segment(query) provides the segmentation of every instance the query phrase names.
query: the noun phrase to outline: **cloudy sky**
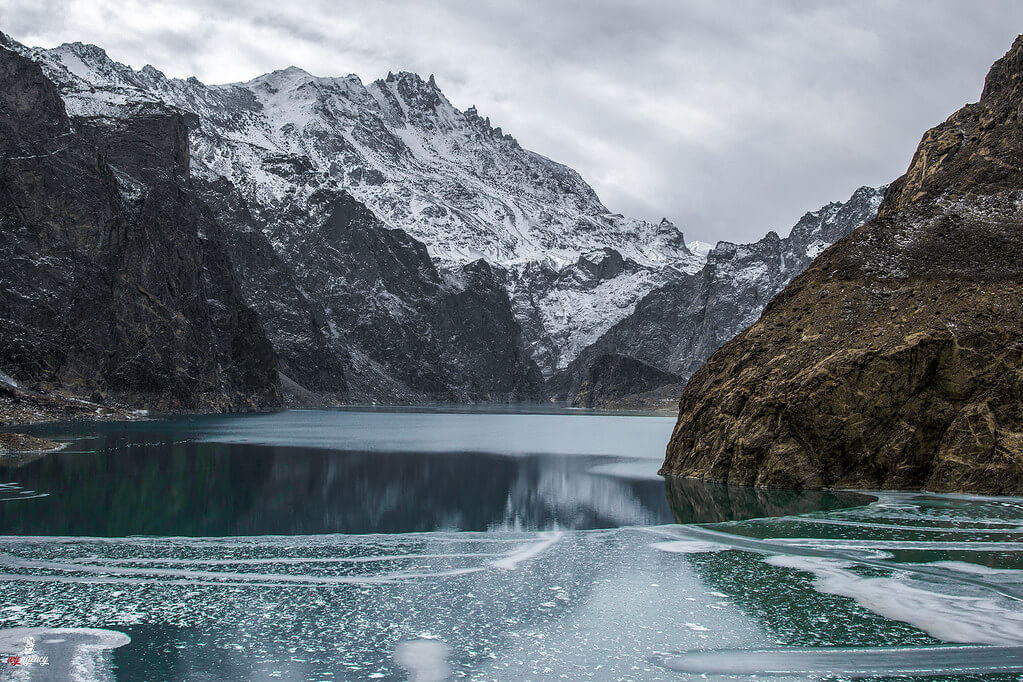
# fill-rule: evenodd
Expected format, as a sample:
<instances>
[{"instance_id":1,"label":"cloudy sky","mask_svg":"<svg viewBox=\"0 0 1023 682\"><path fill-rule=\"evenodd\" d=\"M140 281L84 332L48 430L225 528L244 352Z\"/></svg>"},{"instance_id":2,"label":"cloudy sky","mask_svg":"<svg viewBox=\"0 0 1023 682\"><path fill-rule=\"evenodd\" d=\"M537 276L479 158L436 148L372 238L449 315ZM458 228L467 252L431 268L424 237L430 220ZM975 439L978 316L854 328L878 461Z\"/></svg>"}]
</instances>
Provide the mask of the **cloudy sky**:
<instances>
[{"instance_id":1,"label":"cloudy sky","mask_svg":"<svg viewBox=\"0 0 1023 682\"><path fill-rule=\"evenodd\" d=\"M979 95L987 68L1023 29L1023 3L1014 0L805 2L798 0L563 0L297 0L154 0L4 0L0 29L26 44L50 47L74 39L98 44L117 60L138 68L149 62L171 76L194 75L208 83L238 81L293 64L320 76L355 73L368 81L400 69L435 75L448 98L462 110L473 104L525 146L579 170L613 211L651 219L669 216L693 239L753 241L772 228L784 234L803 212L846 197L859 185L886 183L903 172L923 131Z\"/></svg>"}]
</instances>

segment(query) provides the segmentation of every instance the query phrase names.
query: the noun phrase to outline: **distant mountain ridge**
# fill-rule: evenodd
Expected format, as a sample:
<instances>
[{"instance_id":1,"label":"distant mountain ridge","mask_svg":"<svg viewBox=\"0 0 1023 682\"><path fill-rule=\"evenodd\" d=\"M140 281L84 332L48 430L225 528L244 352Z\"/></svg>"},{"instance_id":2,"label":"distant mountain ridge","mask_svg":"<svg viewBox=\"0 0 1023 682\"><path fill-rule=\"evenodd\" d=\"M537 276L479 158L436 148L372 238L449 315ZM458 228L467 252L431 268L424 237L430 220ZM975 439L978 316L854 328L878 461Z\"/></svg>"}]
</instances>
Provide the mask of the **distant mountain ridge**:
<instances>
[{"instance_id":1,"label":"distant mountain ridge","mask_svg":"<svg viewBox=\"0 0 1023 682\"><path fill-rule=\"evenodd\" d=\"M829 246L875 216L886 188L860 187L846 202L834 202L804 215L784 239L773 231L754 244L736 244L722 241L708 252L706 265L694 275L677 278L653 290L641 299L632 313L618 322L577 356L566 368L548 381L547 392L561 400L577 401L595 360L608 354L624 354L679 377L674 393L665 394L663 408L680 394L684 383L716 349L755 322L768 302ZM611 404L626 396L605 385L604 394Z\"/></svg>"},{"instance_id":2,"label":"distant mountain ridge","mask_svg":"<svg viewBox=\"0 0 1023 682\"><path fill-rule=\"evenodd\" d=\"M109 170L121 210L131 213L153 197L152 176L175 178L183 202L209 219L198 235L218 234L239 292L272 347L277 378L270 389L298 404L379 400L396 402L573 399L584 381L600 389L586 392L592 404L662 380L684 380L719 344L751 322L771 297L825 247L873 215L880 191L862 188L845 204L834 203L805 217L787 239L772 233L756 244L688 248L681 232L667 219L654 224L610 213L575 171L527 150L472 108L462 112L451 106L432 78L402 72L365 85L356 77L318 78L292 66L239 84L208 86L195 79L170 79L150 65L137 71L112 60L98 47L73 42L50 50L26 47L0 33L0 44L38 65L58 93L75 134L87 137ZM54 373L25 372L0 353L0 369L25 385L60 385ZM95 368L100 396L108 383Z\"/></svg>"}]
</instances>

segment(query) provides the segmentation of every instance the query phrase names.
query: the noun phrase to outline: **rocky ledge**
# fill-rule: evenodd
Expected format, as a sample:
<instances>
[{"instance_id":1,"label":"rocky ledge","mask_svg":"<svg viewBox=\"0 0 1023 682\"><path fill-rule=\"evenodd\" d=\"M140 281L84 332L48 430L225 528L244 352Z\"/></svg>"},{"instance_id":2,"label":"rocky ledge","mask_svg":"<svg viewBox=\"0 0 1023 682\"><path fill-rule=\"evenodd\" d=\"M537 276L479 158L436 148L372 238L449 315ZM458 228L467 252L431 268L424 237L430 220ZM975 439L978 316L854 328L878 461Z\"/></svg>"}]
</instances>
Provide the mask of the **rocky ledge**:
<instances>
[{"instance_id":1,"label":"rocky ledge","mask_svg":"<svg viewBox=\"0 0 1023 682\"><path fill-rule=\"evenodd\" d=\"M989 72L982 97L925 134L906 174L890 186L876 218L830 248L771 302L754 325L718 350L688 383L681 398L679 418L669 444L662 473L744 485L787 488L851 487L1023 494L1023 308L1023 169L1019 164L1023 156L1023 36Z\"/></svg>"},{"instance_id":2,"label":"rocky ledge","mask_svg":"<svg viewBox=\"0 0 1023 682\"><path fill-rule=\"evenodd\" d=\"M52 452L62 449L66 445L59 442L18 433L0 433L0 466L9 467L19 467Z\"/></svg>"}]
</instances>

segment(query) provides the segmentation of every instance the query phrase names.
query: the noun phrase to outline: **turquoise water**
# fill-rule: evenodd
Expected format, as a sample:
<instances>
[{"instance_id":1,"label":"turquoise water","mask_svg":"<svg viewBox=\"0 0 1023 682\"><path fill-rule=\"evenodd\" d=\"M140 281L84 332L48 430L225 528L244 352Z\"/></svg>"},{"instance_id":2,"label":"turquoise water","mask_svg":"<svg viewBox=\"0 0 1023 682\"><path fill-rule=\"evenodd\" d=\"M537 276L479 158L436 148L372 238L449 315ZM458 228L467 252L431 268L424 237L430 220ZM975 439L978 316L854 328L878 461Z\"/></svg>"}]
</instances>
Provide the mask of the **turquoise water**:
<instances>
[{"instance_id":1,"label":"turquoise water","mask_svg":"<svg viewBox=\"0 0 1023 682\"><path fill-rule=\"evenodd\" d=\"M48 426L38 431L69 442L64 451L0 470L0 654L47 656L47 664L0 665L0 675L14 679L223 680L508 679L1019 679L1023 669L1023 500L899 493L861 494L766 492L656 477L672 419L573 412L367 411L352 410L175 419L127 424Z\"/></svg>"}]
</instances>

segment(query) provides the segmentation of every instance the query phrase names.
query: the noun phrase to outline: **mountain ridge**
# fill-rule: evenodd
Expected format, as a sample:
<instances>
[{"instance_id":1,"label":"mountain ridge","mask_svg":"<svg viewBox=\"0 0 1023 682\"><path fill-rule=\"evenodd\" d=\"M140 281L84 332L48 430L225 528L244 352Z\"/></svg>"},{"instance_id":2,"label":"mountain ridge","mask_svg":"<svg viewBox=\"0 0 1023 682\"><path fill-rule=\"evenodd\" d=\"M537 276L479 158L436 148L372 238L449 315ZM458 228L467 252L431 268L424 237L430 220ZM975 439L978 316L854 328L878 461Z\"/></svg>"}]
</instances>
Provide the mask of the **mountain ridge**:
<instances>
[{"instance_id":1,"label":"mountain ridge","mask_svg":"<svg viewBox=\"0 0 1023 682\"><path fill-rule=\"evenodd\" d=\"M232 265L247 306L257 314L278 358L276 368L287 398L303 404L382 400L392 402L571 399L600 356L626 356L601 381L595 400L615 399L617 380L635 376L685 378L718 345L749 322L777 289L820 251L873 209L854 198L807 214L812 225L783 239L773 232L752 246L720 242L705 255L690 252L681 231L665 218L655 224L610 213L576 171L527 150L473 107L461 112L450 105L435 81L405 71L365 84L357 76L317 77L291 66L239 83L208 86L194 78L170 79L149 64L138 71L112 60L100 47L70 42L52 49L27 48L0 33L0 41L39 65L55 84L77 128L103 146L123 202L132 205L147 194L141 171L184 178L230 244ZM678 324L691 324L694 316L709 319L703 341L671 348L667 365L657 345ZM174 140L146 131L153 121L178 119ZM853 205L839 227L829 227L827 215ZM766 275L752 278L726 263L741 261ZM716 289L707 289L708 267L720 272ZM141 137L166 146L160 151L135 144ZM133 153L119 153L118 139Z\"/></svg>"},{"instance_id":2,"label":"mountain ridge","mask_svg":"<svg viewBox=\"0 0 1023 682\"><path fill-rule=\"evenodd\" d=\"M820 252L874 216L885 192L882 188L860 187L844 202L831 202L818 210L805 213L784 238L772 230L756 243L738 244L722 241L709 251L704 269L688 277L680 277L652 290L641 299L632 313L618 322L582 352L563 370L548 380L547 393L564 400L576 401L588 376L590 363L602 355L620 353L679 377L679 381L672 391L677 399L685 382L716 349L754 322L771 299L811 263ZM626 397L605 389L604 393L616 404ZM668 391L661 400L670 400Z\"/></svg>"},{"instance_id":3,"label":"mountain ridge","mask_svg":"<svg viewBox=\"0 0 1023 682\"><path fill-rule=\"evenodd\" d=\"M461 113L449 103L435 82L405 71L365 84L357 76L315 77L296 67L274 71L240 83L207 86L196 79L168 79L156 68L135 69L112 61L100 47L70 42L52 49L27 48L8 38L9 45L38 61L61 88L70 110L78 116L113 118L171 105L189 116L195 175L211 181L225 176L248 201L272 243L280 243L284 232L301 228L301 222L275 220L282 208L309 197L321 188L346 191L366 205L388 226L402 229L426 245L432 257L443 263L464 264L483 258L509 272L508 282L530 280L531 288L555 282L551 275L575 264L584 254L609 247L637 265L628 278L604 284L617 292L613 305L588 284L571 292L572 305L565 305L565 278L552 291L535 291L528 305L518 305L514 313L529 337L525 345L546 375L567 364L576 352L629 312L646 291L674 277L677 271L694 272L702 265L702 258L689 252L682 232L666 219L656 223L626 218L610 212L576 171L524 148L472 108ZM537 267L548 272L534 278Z\"/></svg>"}]
</instances>

